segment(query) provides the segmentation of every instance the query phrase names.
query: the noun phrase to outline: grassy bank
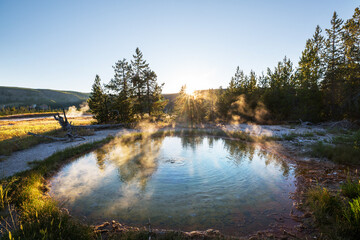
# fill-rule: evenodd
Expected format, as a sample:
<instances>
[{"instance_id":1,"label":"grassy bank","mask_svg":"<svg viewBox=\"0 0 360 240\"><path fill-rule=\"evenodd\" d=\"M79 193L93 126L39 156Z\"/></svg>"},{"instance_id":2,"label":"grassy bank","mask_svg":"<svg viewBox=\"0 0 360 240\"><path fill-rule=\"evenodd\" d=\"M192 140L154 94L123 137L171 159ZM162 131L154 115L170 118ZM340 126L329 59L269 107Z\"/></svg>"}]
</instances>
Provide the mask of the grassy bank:
<instances>
[{"instance_id":1,"label":"grassy bank","mask_svg":"<svg viewBox=\"0 0 360 240\"><path fill-rule=\"evenodd\" d=\"M338 134L333 138L331 142L318 142L312 145L310 154L314 157L322 158L326 158L336 163L345 164L353 164L357 165L360 164L360 130L357 131Z\"/></svg>"},{"instance_id":2,"label":"grassy bank","mask_svg":"<svg viewBox=\"0 0 360 240\"><path fill-rule=\"evenodd\" d=\"M360 183L358 179L354 180L349 178L346 182L342 184L340 190L333 192L319 186L311 189L308 192L307 204L312 211L317 225L324 239L357 239L360 235Z\"/></svg>"}]
</instances>

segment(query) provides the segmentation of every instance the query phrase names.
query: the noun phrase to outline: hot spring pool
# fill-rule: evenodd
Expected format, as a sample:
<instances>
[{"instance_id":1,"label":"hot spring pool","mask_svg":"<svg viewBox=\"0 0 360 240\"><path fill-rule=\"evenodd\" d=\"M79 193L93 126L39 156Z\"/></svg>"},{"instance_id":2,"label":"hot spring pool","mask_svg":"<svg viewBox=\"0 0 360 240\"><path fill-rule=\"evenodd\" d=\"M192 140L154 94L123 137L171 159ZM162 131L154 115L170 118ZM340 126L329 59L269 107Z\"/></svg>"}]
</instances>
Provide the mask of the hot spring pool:
<instances>
[{"instance_id":1,"label":"hot spring pool","mask_svg":"<svg viewBox=\"0 0 360 240\"><path fill-rule=\"evenodd\" d=\"M294 169L282 159L267 153L255 146L232 140L210 137L180 137L170 136L152 139L145 139L126 144L114 142L81 157L62 168L51 180L50 195L74 215L85 219L90 223L100 223L104 221L116 220L129 225L142 226L146 225L150 219L153 228L162 228L187 231L194 230L217 229L226 234L235 235L242 235L267 228L281 216L289 216L293 201L289 198L289 193L295 191L294 180Z\"/></svg>"}]
</instances>

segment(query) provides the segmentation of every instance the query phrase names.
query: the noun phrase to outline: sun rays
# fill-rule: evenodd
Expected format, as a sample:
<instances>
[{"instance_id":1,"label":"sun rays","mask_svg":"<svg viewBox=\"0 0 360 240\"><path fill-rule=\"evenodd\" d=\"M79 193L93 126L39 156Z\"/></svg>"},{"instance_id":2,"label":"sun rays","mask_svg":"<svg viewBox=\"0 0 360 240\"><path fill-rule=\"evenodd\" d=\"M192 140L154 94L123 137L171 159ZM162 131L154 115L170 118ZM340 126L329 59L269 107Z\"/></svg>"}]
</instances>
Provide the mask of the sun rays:
<instances>
[{"instance_id":1,"label":"sun rays","mask_svg":"<svg viewBox=\"0 0 360 240\"><path fill-rule=\"evenodd\" d=\"M185 90L185 94L193 97L196 98L196 89L194 87L185 85L184 92Z\"/></svg>"}]
</instances>

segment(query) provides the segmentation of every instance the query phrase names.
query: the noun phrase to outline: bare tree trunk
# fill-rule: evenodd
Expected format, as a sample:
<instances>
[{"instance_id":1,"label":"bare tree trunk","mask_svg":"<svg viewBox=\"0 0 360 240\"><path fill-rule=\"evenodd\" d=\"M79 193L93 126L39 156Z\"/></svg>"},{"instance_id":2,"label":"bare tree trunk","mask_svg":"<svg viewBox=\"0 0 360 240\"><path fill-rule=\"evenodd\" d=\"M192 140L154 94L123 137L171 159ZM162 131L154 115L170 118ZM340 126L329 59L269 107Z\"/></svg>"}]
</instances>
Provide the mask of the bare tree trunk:
<instances>
[{"instance_id":1,"label":"bare tree trunk","mask_svg":"<svg viewBox=\"0 0 360 240\"><path fill-rule=\"evenodd\" d=\"M85 138L73 133L74 128L75 129L100 129L117 128L126 126L123 124L113 124L95 125L77 126L73 126L68 120L66 116L65 110L63 108L63 111L64 117L60 116L59 112L54 115L54 119L59 123L62 129L63 130L67 132L66 137L62 138L43 135L28 132L28 135L31 135L37 137L41 137L46 138L57 141L73 141L76 139L80 139L85 140Z\"/></svg>"},{"instance_id":2,"label":"bare tree trunk","mask_svg":"<svg viewBox=\"0 0 360 240\"><path fill-rule=\"evenodd\" d=\"M73 129L70 121L70 124L66 116L65 110L63 108L63 111L64 117L61 117L59 113L58 113L54 115L54 119L58 121L62 129L67 132L66 135L68 137L64 138L61 138L53 137L42 135L36 134L29 132L28 131L28 135L32 135L32 136L48 138L53 140L62 141L73 141L78 138L85 140L86 139L82 137L77 135L72 132Z\"/></svg>"}]
</instances>

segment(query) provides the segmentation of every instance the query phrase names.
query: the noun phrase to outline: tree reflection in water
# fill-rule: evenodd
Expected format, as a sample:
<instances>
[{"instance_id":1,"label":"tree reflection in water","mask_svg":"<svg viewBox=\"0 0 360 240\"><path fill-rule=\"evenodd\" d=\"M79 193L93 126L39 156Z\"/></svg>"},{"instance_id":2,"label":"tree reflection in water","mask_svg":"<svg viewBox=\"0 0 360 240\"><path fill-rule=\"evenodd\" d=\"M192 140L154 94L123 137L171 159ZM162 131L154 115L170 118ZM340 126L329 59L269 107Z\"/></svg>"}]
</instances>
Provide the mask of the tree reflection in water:
<instances>
[{"instance_id":1,"label":"tree reflection in water","mask_svg":"<svg viewBox=\"0 0 360 240\"><path fill-rule=\"evenodd\" d=\"M147 137L131 142L114 141L102 148L96 150L95 153L97 160L97 164L100 170L104 170L106 158L107 159L117 166L120 180L125 183L135 181L139 182L142 189L145 188L148 180L156 170L158 165L157 157L158 157L165 135L155 138ZM232 158L228 158L234 166L239 166L245 161L252 161L255 151L259 158L263 159L266 165L273 164L280 166L284 177L288 176L290 168L287 162L283 159L275 154L269 153L263 150L256 151L257 147L256 143L247 143L243 141L228 139L223 139L218 137L196 136L182 136L181 141L182 147L186 149L191 148L194 152L198 146L203 144L205 137L210 148L212 147L215 141L219 141L219 139L223 140L224 147Z\"/></svg>"},{"instance_id":2,"label":"tree reflection in water","mask_svg":"<svg viewBox=\"0 0 360 240\"><path fill-rule=\"evenodd\" d=\"M158 165L157 157L158 157L164 136L153 138L147 136L139 140L127 142L127 141L115 140L95 152L98 166L103 170L105 160L107 160L116 166L118 170L120 181L125 183L136 182L140 184L142 190L144 190L148 180L156 170Z\"/></svg>"},{"instance_id":3,"label":"tree reflection in water","mask_svg":"<svg viewBox=\"0 0 360 240\"><path fill-rule=\"evenodd\" d=\"M215 141L219 141L220 138L223 141L224 147L232 158L229 158L230 162L236 166L240 165L245 161L253 161L255 152L259 158L263 159L266 165L273 164L281 167L284 178L288 176L290 168L287 162L282 158L275 154L267 152L259 148L256 143L249 143L242 141L238 140L221 138L217 137L197 136L190 136L188 137L182 137L181 140L183 149L190 148L195 151L198 146L203 144L204 137L205 139L206 137L208 144L211 149ZM258 151L255 150L258 149Z\"/></svg>"},{"instance_id":4,"label":"tree reflection in water","mask_svg":"<svg viewBox=\"0 0 360 240\"><path fill-rule=\"evenodd\" d=\"M106 152L104 148L98 148L100 149L96 149L94 152L97 162L96 160L97 165L102 172L103 170L104 172L105 168Z\"/></svg>"}]
</instances>

